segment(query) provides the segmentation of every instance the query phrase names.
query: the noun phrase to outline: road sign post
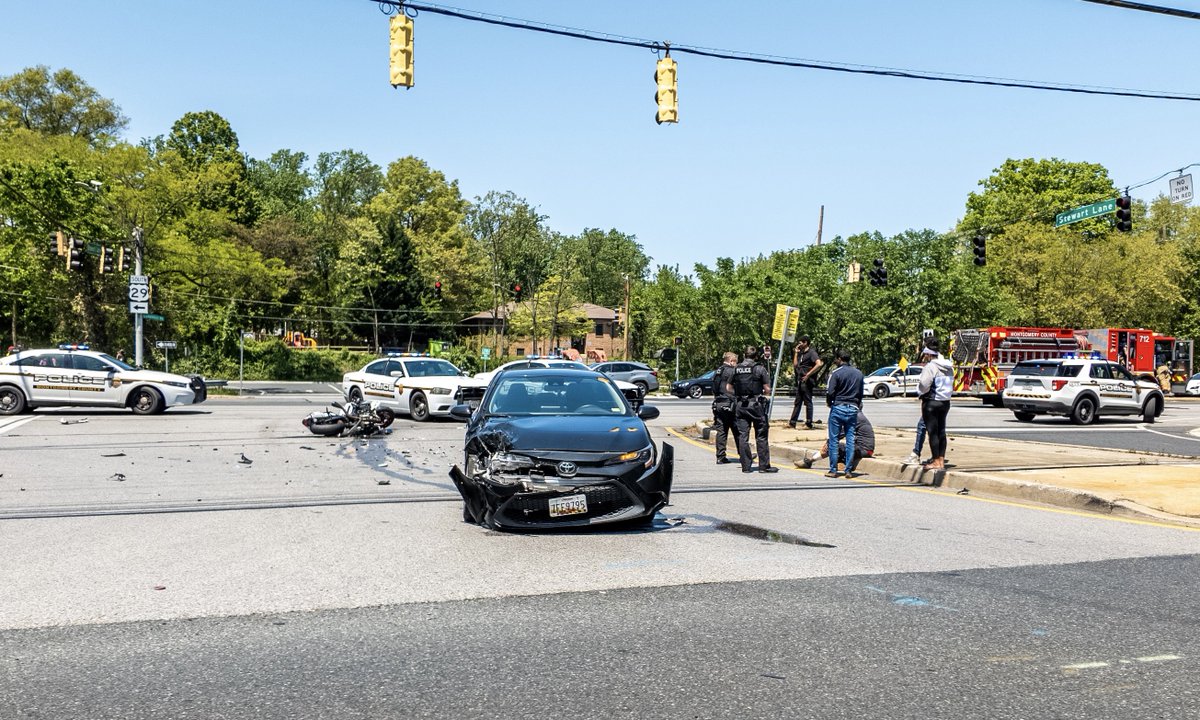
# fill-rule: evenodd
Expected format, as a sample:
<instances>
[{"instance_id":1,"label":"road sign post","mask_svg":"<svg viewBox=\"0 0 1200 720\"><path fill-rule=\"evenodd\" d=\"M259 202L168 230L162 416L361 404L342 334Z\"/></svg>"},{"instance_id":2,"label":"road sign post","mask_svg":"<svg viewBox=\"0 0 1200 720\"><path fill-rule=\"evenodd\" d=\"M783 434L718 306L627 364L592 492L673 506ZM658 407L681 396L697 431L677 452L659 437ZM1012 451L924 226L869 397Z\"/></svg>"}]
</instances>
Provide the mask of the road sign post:
<instances>
[{"instance_id":1,"label":"road sign post","mask_svg":"<svg viewBox=\"0 0 1200 720\"><path fill-rule=\"evenodd\" d=\"M779 373L784 359L784 346L786 342L794 340L798 327L799 309L781 304L777 304L775 319L772 338L780 340L779 351L772 383L770 400L767 413L767 421L769 425L772 413Z\"/></svg>"},{"instance_id":2,"label":"road sign post","mask_svg":"<svg viewBox=\"0 0 1200 720\"><path fill-rule=\"evenodd\" d=\"M177 343L174 341L156 341L156 347L164 351L164 371L169 373L169 351L177 348Z\"/></svg>"}]
</instances>

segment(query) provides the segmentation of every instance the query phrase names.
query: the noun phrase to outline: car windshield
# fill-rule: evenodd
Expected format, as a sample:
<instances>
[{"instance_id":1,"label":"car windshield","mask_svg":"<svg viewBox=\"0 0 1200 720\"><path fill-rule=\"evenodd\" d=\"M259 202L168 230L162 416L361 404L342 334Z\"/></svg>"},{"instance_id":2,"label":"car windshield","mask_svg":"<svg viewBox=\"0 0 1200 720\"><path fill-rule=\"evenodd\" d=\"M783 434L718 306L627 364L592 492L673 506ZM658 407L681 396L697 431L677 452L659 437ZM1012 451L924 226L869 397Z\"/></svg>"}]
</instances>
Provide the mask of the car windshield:
<instances>
[{"instance_id":1,"label":"car windshield","mask_svg":"<svg viewBox=\"0 0 1200 720\"><path fill-rule=\"evenodd\" d=\"M412 377L458 376L460 372L457 367L447 361L438 359L432 359L430 360L414 360L406 361L404 365L408 375Z\"/></svg>"},{"instance_id":2,"label":"car windshield","mask_svg":"<svg viewBox=\"0 0 1200 720\"><path fill-rule=\"evenodd\" d=\"M1014 367L1010 374L1013 376L1054 376L1061 365L1059 362L1021 362Z\"/></svg>"},{"instance_id":3,"label":"car windshield","mask_svg":"<svg viewBox=\"0 0 1200 720\"><path fill-rule=\"evenodd\" d=\"M885 376L889 375L898 369L896 366L890 366L886 367L880 368L870 374L868 377Z\"/></svg>"},{"instance_id":4,"label":"car windshield","mask_svg":"<svg viewBox=\"0 0 1200 720\"><path fill-rule=\"evenodd\" d=\"M107 354L101 354L100 357L123 370L129 371L130 370L135 370L136 368L118 359Z\"/></svg>"},{"instance_id":5,"label":"car windshield","mask_svg":"<svg viewBox=\"0 0 1200 720\"><path fill-rule=\"evenodd\" d=\"M629 413L626 403L607 378L594 376L590 374L576 377L566 374L562 375L503 377L491 393L486 413L497 415L579 415L606 416L625 415Z\"/></svg>"}]
</instances>

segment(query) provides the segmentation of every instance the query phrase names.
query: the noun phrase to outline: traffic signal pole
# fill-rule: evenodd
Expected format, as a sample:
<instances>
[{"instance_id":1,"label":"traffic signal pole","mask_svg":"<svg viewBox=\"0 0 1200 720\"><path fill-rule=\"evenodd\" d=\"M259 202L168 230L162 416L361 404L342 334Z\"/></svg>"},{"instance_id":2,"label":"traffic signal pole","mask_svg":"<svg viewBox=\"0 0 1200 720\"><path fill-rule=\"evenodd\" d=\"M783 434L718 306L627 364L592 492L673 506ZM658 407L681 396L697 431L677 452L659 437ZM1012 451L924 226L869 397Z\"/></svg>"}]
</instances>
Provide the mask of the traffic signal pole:
<instances>
[{"instance_id":1,"label":"traffic signal pole","mask_svg":"<svg viewBox=\"0 0 1200 720\"><path fill-rule=\"evenodd\" d=\"M136 313L134 317L134 336L135 366L139 367L143 366L143 344L144 338L143 325L144 319L142 313ZM133 230L134 260L134 274L140 276L143 271L143 233L142 228L135 226Z\"/></svg>"}]
</instances>

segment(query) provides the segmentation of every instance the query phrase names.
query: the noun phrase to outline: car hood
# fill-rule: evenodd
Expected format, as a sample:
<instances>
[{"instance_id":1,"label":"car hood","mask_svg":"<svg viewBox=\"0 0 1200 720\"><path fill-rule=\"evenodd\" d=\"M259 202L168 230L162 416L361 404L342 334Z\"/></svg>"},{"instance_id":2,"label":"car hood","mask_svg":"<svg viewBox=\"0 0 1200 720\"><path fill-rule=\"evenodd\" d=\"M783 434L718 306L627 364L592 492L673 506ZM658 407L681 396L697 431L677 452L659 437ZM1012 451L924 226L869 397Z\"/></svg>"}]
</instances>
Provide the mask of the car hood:
<instances>
[{"instance_id":1,"label":"car hood","mask_svg":"<svg viewBox=\"0 0 1200 720\"><path fill-rule=\"evenodd\" d=\"M162 383L170 382L179 383L190 385L192 379L185 376L158 371L148 370L141 370L123 371L115 374L126 382L140 381Z\"/></svg>"},{"instance_id":2,"label":"car hood","mask_svg":"<svg viewBox=\"0 0 1200 720\"><path fill-rule=\"evenodd\" d=\"M485 419L473 434L493 451L504 449L516 451L543 450L560 450L582 452L627 452L639 450L650 443L649 435L643 422L638 417L624 416L555 416L497 417Z\"/></svg>"}]
</instances>

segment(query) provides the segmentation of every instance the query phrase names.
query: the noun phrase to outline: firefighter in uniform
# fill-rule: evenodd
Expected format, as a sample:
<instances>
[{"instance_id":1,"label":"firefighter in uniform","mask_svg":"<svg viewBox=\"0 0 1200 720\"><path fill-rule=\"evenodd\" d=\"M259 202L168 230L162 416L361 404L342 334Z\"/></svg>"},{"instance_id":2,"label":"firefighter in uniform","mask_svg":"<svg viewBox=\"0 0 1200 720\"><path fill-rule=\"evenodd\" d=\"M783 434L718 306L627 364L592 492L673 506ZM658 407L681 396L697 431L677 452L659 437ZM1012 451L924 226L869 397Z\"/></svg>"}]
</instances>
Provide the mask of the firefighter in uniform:
<instances>
[{"instance_id":1,"label":"firefighter in uniform","mask_svg":"<svg viewBox=\"0 0 1200 720\"><path fill-rule=\"evenodd\" d=\"M736 435L742 471L746 473L752 472L749 430L753 426L759 463L759 471L768 473L779 472L770 465L768 438L767 395L770 391L769 375L765 367L757 362L759 348L747 345L744 358L733 370L733 380L730 389L735 397Z\"/></svg>"},{"instance_id":2,"label":"firefighter in uniform","mask_svg":"<svg viewBox=\"0 0 1200 720\"><path fill-rule=\"evenodd\" d=\"M713 431L715 432L716 464L723 464L732 462L726 455L728 433L733 432L735 448L740 449L741 443L735 415L735 399L730 389L734 376L734 370L737 363L736 353L726 352L723 357L723 363L719 366L713 379L714 400L712 404L713 418Z\"/></svg>"}]
</instances>

